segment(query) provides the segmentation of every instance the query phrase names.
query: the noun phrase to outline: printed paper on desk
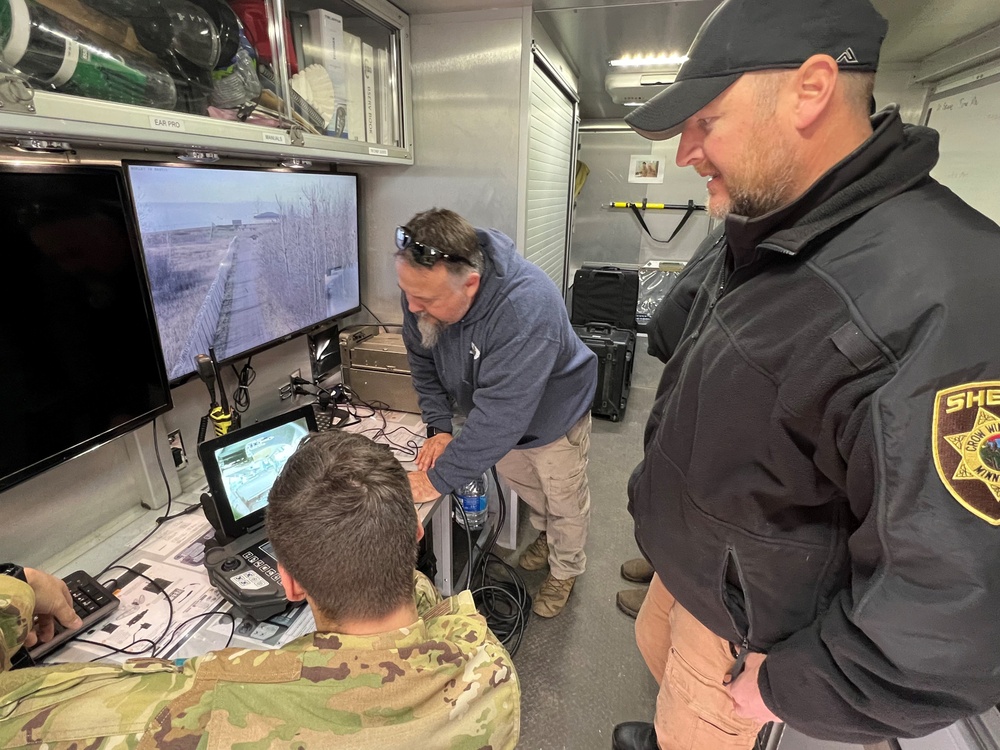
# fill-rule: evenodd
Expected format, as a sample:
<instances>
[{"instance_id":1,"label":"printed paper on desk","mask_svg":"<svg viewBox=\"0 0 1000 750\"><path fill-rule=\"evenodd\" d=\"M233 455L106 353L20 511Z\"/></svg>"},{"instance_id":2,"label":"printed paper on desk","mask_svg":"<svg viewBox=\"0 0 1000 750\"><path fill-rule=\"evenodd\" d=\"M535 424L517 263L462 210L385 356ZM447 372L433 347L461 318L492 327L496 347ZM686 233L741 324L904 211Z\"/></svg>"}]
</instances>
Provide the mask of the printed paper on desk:
<instances>
[{"instance_id":1,"label":"printed paper on desk","mask_svg":"<svg viewBox=\"0 0 1000 750\"><path fill-rule=\"evenodd\" d=\"M246 618L237 618L236 627L231 646L254 649L277 648L299 637L315 630L315 623L308 606L296 609L289 613L283 613L261 622ZM231 624L219 617L206 629L228 638L231 628Z\"/></svg>"},{"instance_id":2,"label":"printed paper on desk","mask_svg":"<svg viewBox=\"0 0 1000 750\"><path fill-rule=\"evenodd\" d=\"M190 543L174 555L171 559L180 564L201 569L204 563L206 544L214 539L215 535L214 529L210 527L202 535Z\"/></svg>"},{"instance_id":3,"label":"printed paper on desk","mask_svg":"<svg viewBox=\"0 0 1000 750\"><path fill-rule=\"evenodd\" d=\"M201 511L188 516L183 516L164 523L154 536L142 546L142 555L147 558L176 559L176 555L197 540L203 537L206 532L211 530L211 526Z\"/></svg>"},{"instance_id":4,"label":"printed paper on desk","mask_svg":"<svg viewBox=\"0 0 1000 750\"><path fill-rule=\"evenodd\" d=\"M205 624L187 635L183 641L175 645L164 655L168 658L188 658L225 647L228 641L229 647L253 649L277 648L315 630L315 622L308 607L301 607L290 612L277 615L262 623L236 616L235 627L229 617L217 616L205 618Z\"/></svg>"},{"instance_id":5,"label":"printed paper on desk","mask_svg":"<svg viewBox=\"0 0 1000 750\"><path fill-rule=\"evenodd\" d=\"M99 657L106 660L120 662L137 655L150 655L150 645L142 640L160 641L162 647L175 632L177 640L200 625L198 620L190 621L178 630L179 626L191 617L218 608L222 601L221 595L210 584L205 572L149 560L141 560L128 565L137 575L122 569L112 569L111 574L117 577L121 587L116 594L122 603L113 615L82 635L83 639L119 649L132 647L133 654L109 653L107 648L75 642L53 655L53 662L71 662L88 661ZM163 593L143 577L153 578L170 598L173 609L173 618Z\"/></svg>"}]
</instances>

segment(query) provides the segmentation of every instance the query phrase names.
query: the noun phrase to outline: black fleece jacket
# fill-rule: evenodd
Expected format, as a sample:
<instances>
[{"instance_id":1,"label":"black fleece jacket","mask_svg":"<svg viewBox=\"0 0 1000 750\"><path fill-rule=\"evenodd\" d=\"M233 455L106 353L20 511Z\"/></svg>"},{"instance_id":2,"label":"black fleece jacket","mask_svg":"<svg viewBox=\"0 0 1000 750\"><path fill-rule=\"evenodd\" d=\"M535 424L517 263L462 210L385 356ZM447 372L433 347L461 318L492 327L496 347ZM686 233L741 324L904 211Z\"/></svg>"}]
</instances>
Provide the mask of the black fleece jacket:
<instances>
[{"instance_id":1,"label":"black fleece jacket","mask_svg":"<svg viewBox=\"0 0 1000 750\"><path fill-rule=\"evenodd\" d=\"M813 737L860 743L926 734L1000 702L1000 338L994 312L1000 264L1000 228L928 176L938 157L936 132L903 125L894 109L874 117L875 134L791 206L753 221L731 216L722 231L707 239L655 315L649 350L667 361L645 434L644 458L629 481L629 504L639 545L677 600L717 635L767 654L758 682L766 704L787 723Z\"/></svg>"}]
</instances>

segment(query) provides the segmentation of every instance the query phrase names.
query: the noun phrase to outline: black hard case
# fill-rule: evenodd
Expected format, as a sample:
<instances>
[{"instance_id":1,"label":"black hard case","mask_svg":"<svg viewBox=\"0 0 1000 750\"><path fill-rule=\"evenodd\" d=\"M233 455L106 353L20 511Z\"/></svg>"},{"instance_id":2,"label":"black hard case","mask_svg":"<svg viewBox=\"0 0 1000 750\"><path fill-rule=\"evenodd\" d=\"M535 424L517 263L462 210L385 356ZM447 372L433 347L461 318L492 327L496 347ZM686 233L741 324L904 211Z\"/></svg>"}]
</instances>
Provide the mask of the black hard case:
<instances>
[{"instance_id":1,"label":"black hard case","mask_svg":"<svg viewBox=\"0 0 1000 750\"><path fill-rule=\"evenodd\" d=\"M632 330L619 329L605 324L592 324L584 326L574 326L574 330L581 339L598 356L598 382L591 411L592 415L608 418L612 421L619 421L624 415L629 394L636 339L636 333Z\"/></svg>"},{"instance_id":2,"label":"black hard case","mask_svg":"<svg viewBox=\"0 0 1000 750\"><path fill-rule=\"evenodd\" d=\"M585 266L576 271L574 277L571 318L573 325L584 326L591 323L604 323L620 329L635 331L637 327L636 314L639 289L638 268L607 265L603 266Z\"/></svg>"}]
</instances>

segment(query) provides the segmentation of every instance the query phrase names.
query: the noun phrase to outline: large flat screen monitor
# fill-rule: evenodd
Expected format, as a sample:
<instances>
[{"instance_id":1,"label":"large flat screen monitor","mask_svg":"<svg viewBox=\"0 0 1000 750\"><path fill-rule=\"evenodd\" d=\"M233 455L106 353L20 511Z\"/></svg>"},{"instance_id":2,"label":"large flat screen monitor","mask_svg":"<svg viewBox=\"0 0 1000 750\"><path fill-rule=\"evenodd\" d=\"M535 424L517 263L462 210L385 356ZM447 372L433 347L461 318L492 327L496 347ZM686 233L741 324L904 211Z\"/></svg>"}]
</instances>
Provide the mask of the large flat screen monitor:
<instances>
[{"instance_id":1,"label":"large flat screen monitor","mask_svg":"<svg viewBox=\"0 0 1000 750\"><path fill-rule=\"evenodd\" d=\"M172 406L122 169L113 166L49 166L0 163L0 223L5 237L0 248L3 266L0 285L0 492L52 466L144 424Z\"/></svg>"},{"instance_id":2,"label":"large flat screen monitor","mask_svg":"<svg viewBox=\"0 0 1000 750\"><path fill-rule=\"evenodd\" d=\"M195 356L214 350L217 360L224 363L239 359L360 309L357 175L126 162L126 166L169 380L176 385L195 373Z\"/></svg>"}]
</instances>

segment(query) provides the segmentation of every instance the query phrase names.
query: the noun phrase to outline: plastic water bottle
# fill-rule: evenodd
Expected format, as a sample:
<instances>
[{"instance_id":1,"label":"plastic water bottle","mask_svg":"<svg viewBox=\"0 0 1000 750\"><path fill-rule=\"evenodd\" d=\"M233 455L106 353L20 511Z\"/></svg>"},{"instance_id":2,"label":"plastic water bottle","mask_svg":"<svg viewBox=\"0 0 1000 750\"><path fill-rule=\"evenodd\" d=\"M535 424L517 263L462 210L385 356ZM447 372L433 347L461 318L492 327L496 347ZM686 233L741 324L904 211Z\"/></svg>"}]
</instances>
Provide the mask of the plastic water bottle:
<instances>
[{"instance_id":1,"label":"plastic water bottle","mask_svg":"<svg viewBox=\"0 0 1000 750\"><path fill-rule=\"evenodd\" d=\"M464 485L457 491L456 496L461 503L465 513L465 517L456 509L454 515L459 524L464 527L467 519L469 531L474 531L482 528L487 518L487 478L485 473L482 477L475 479Z\"/></svg>"}]
</instances>

